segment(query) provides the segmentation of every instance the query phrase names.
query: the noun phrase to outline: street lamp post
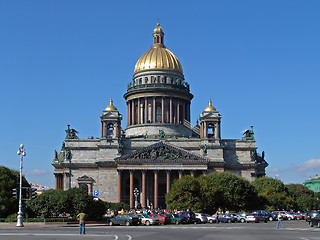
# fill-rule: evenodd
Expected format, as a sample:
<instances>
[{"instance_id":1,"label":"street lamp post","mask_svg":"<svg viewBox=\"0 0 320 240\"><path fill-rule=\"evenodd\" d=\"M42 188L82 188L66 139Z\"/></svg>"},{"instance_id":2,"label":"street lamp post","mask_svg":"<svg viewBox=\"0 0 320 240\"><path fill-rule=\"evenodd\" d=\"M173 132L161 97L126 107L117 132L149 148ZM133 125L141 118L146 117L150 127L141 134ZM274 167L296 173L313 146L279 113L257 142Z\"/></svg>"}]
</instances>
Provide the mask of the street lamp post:
<instances>
[{"instance_id":1,"label":"street lamp post","mask_svg":"<svg viewBox=\"0 0 320 240\"><path fill-rule=\"evenodd\" d=\"M136 187L133 192L135 197L135 209L137 209L137 207L138 203L137 198L139 194L139 191Z\"/></svg>"},{"instance_id":2,"label":"street lamp post","mask_svg":"<svg viewBox=\"0 0 320 240\"><path fill-rule=\"evenodd\" d=\"M17 219L17 227L23 227L23 220L22 203L22 167L23 157L26 156L26 152L25 151L24 146L25 145L21 144L17 152L18 155L20 155L20 179L19 196L19 209Z\"/></svg>"}]
</instances>

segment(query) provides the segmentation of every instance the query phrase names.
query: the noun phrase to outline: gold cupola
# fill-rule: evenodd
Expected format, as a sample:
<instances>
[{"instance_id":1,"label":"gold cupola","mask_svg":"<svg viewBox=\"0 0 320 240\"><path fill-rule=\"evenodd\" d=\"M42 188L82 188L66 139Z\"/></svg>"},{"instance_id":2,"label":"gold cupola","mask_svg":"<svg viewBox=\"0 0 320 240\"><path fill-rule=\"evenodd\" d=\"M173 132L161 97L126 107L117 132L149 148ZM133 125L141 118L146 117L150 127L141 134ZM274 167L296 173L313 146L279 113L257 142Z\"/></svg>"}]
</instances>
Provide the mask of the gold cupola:
<instances>
[{"instance_id":1,"label":"gold cupola","mask_svg":"<svg viewBox=\"0 0 320 240\"><path fill-rule=\"evenodd\" d=\"M179 72L183 74L182 67L177 57L169 50L165 48L164 43L164 33L158 22L156 27L153 32L153 44L152 48L147 51L140 57L135 66L134 71L135 74L142 71L151 70L170 70Z\"/></svg>"},{"instance_id":2,"label":"gold cupola","mask_svg":"<svg viewBox=\"0 0 320 240\"><path fill-rule=\"evenodd\" d=\"M209 104L204 110L204 112L216 111L216 109L212 106L212 102L210 98L209 100Z\"/></svg>"},{"instance_id":3,"label":"gold cupola","mask_svg":"<svg viewBox=\"0 0 320 240\"><path fill-rule=\"evenodd\" d=\"M110 99L110 103L108 107L106 107L104 111L118 111L116 107L113 105L113 101L111 97Z\"/></svg>"}]
</instances>

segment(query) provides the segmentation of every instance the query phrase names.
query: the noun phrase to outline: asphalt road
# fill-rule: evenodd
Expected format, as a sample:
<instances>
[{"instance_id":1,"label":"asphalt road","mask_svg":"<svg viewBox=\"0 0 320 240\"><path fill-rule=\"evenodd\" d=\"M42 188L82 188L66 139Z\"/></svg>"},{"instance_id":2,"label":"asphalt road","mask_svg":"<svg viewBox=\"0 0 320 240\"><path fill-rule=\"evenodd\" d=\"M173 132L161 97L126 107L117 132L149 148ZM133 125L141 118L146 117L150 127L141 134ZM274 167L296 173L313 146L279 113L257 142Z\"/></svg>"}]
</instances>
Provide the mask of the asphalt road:
<instances>
[{"instance_id":1,"label":"asphalt road","mask_svg":"<svg viewBox=\"0 0 320 240\"><path fill-rule=\"evenodd\" d=\"M36 239L47 240L71 240L75 239L106 240L159 240L183 239L184 240L207 240L211 239L218 240L287 240L320 240L320 228L311 228L306 221L284 221L285 229L275 229L276 221L265 223L226 223L214 224L182 225L150 226L112 226L93 224L86 224L86 235L79 236L77 225L50 225L28 224L21 228L16 227L12 224L0 224L0 240L32 240Z\"/></svg>"}]
</instances>

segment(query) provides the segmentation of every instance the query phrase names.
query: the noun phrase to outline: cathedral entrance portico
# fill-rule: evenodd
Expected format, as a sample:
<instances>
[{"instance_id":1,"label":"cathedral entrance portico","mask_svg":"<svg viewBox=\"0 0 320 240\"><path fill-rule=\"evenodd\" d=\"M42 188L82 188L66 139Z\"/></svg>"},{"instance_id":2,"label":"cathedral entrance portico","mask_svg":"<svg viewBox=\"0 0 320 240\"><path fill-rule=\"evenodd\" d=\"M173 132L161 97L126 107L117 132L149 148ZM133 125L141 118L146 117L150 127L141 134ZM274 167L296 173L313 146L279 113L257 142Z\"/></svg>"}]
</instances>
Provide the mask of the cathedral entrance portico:
<instances>
[{"instance_id":1,"label":"cathedral entrance portico","mask_svg":"<svg viewBox=\"0 0 320 240\"><path fill-rule=\"evenodd\" d=\"M169 192L172 184L176 179L179 179L180 174L185 175L190 175L192 176L200 174L204 171L205 166L192 167L191 171L189 166L179 170L175 169L170 170L163 166L156 169L152 167L144 169L136 169L138 167L120 166L118 172L118 201L128 203L130 206L130 208L134 208L134 196L133 192L136 187L138 189L140 194L138 200L138 204L143 208L154 208L165 207L165 194ZM126 184L122 184L123 180Z\"/></svg>"}]
</instances>

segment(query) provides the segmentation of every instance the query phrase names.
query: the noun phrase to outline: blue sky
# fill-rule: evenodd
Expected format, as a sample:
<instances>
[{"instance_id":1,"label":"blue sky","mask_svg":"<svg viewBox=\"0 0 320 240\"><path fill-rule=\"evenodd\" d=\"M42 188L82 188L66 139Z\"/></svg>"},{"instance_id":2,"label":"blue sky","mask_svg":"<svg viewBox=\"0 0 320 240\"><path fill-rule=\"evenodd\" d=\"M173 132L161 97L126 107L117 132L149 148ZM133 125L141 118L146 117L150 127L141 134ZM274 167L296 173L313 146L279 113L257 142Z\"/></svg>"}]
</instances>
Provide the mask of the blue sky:
<instances>
[{"instance_id":1,"label":"blue sky","mask_svg":"<svg viewBox=\"0 0 320 240\"><path fill-rule=\"evenodd\" d=\"M132 80L134 65L141 55L152 46L152 33L158 19L165 33L165 44L179 59L194 96L191 107L193 125L212 97L213 104L222 116L222 139L238 139L242 137L241 131L253 124L258 152L265 151L268 163L267 176L277 177L286 183L300 183L320 172L319 138L320 134L319 120L320 34L320 1L315 0L303 1L288 0L248 1L122 1L0 1L0 78L1 84L0 105L1 109L0 128L0 164L13 169L19 169L19 157L15 154L21 142L25 144L27 155L24 161L24 172L28 181L54 187L53 166L54 150L60 150L67 124L79 131L80 138L100 137L100 114L109 103L110 96L114 99L114 104L122 114L126 116L126 105L123 97L128 83ZM126 126L125 116L122 125Z\"/></svg>"}]
</instances>

